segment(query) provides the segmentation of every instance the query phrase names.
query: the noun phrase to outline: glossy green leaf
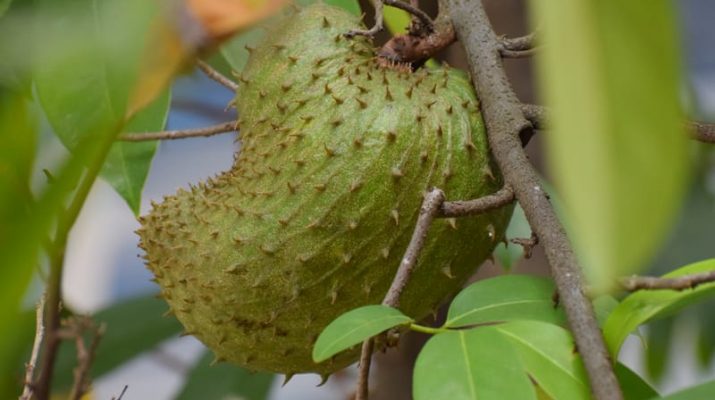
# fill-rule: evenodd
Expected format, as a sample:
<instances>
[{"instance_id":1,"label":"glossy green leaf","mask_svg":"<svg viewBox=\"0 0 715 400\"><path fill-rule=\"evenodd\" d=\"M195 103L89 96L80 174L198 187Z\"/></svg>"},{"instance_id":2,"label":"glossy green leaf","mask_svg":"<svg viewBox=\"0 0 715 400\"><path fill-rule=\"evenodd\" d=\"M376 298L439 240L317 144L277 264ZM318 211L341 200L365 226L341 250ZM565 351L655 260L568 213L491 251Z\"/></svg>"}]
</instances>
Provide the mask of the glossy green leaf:
<instances>
[{"instance_id":1,"label":"glossy green leaf","mask_svg":"<svg viewBox=\"0 0 715 400\"><path fill-rule=\"evenodd\" d=\"M644 343L644 354L646 370L649 377L658 382L665 374L669 359L671 359L669 352L673 337L675 326L675 321L671 318L654 320L649 322L645 334L638 332L641 337L641 343Z\"/></svg>"},{"instance_id":2,"label":"glossy green leaf","mask_svg":"<svg viewBox=\"0 0 715 400\"><path fill-rule=\"evenodd\" d=\"M636 271L653 256L681 203L688 165L688 139L683 127L680 103L678 35L675 26L676 12L674 3L666 1L650 2L646 8L642 2L611 0L534 1L532 5L534 20L543 28L542 42L548 44L537 59L545 100L552 109L551 128L546 137L549 163L556 187L564 202L572 239L592 286L597 290L610 289L616 277Z\"/></svg>"},{"instance_id":3,"label":"glossy green leaf","mask_svg":"<svg viewBox=\"0 0 715 400\"><path fill-rule=\"evenodd\" d=\"M249 53L245 46L254 46L258 44L264 36L265 32L263 28L254 28L246 31L235 37L222 46L220 51L230 66L236 73L240 73L243 69L246 63ZM325 4L330 4L344 9L355 15L360 15L361 11L357 0L324 0ZM304 6L315 2L317 0L297 0L296 4ZM269 24L271 19L263 24Z\"/></svg>"},{"instance_id":4,"label":"glossy green leaf","mask_svg":"<svg viewBox=\"0 0 715 400\"><path fill-rule=\"evenodd\" d=\"M494 251L494 255L499 263L505 270L510 271L515 264L524 257L524 251L523 247L516 244L503 242L498 244ZM521 238L529 238L531 235L531 228L520 205L516 203L514 211L505 235L506 239Z\"/></svg>"},{"instance_id":5,"label":"glossy green leaf","mask_svg":"<svg viewBox=\"0 0 715 400\"><path fill-rule=\"evenodd\" d=\"M669 395L662 397L655 397L651 400L661 399L659 400L700 400L709 399L713 398L715 391L715 381L710 381Z\"/></svg>"},{"instance_id":6,"label":"glossy green leaf","mask_svg":"<svg viewBox=\"0 0 715 400\"><path fill-rule=\"evenodd\" d=\"M55 3L49 0L41 0L48 13L54 12L54 18L42 26L47 35L58 35L67 41L76 40L74 46L68 50L69 56L56 53L54 49L44 48L38 54L39 59L51 61L38 63L35 67L35 79L38 96L49 122L55 133L69 150L74 152L78 144L87 136L91 136L122 123L125 117L127 100L133 86L146 38L144 34L148 28L148 14L129 15L139 7L135 1L130 2L86 0L77 1L65 10L58 12ZM152 143L115 143L100 174L108 181L127 202L134 212L138 214L141 192L156 145ZM133 119L131 128L139 130L160 130L164 125L168 108L168 96L159 99ZM62 41L60 45L70 45ZM119 34L123 40L116 39Z\"/></svg>"},{"instance_id":7,"label":"glossy green leaf","mask_svg":"<svg viewBox=\"0 0 715 400\"><path fill-rule=\"evenodd\" d=\"M136 216L140 213L141 195L158 143L154 140L144 142L118 142L113 145L105 162L101 175L126 201ZM146 108L140 111L129 121L124 129L125 132L139 133L163 130L166 124L170 103L170 92L167 91L156 99Z\"/></svg>"},{"instance_id":8,"label":"glossy green leaf","mask_svg":"<svg viewBox=\"0 0 715 400\"><path fill-rule=\"evenodd\" d=\"M235 365L225 364L217 364L212 366L213 355L207 351L187 376L185 384L177 398L179 400L191 400L195 399L214 400L234 399L253 400L267 400L275 375L267 373L252 373Z\"/></svg>"},{"instance_id":9,"label":"glossy green leaf","mask_svg":"<svg viewBox=\"0 0 715 400\"><path fill-rule=\"evenodd\" d=\"M679 291L666 290L638 291L626 297L611 313L604 326L604 336L611 355L615 359L623 342L629 334L639 326L651 320L669 315L708 296L715 295L715 282L698 286L694 289ZM674 277L701 272L715 270L715 259L710 259L685 266L663 276L666 277Z\"/></svg>"},{"instance_id":10,"label":"glossy green leaf","mask_svg":"<svg viewBox=\"0 0 715 400\"><path fill-rule=\"evenodd\" d=\"M553 297L555 290L553 282L548 279L524 275L505 275L476 282L460 292L451 303L444 326L450 328L499 321L506 321L522 319L537 320L558 324L565 323L565 318L563 312L560 308L555 308Z\"/></svg>"},{"instance_id":11,"label":"glossy green leaf","mask_svg":"<svg viewBox=\"0 0 715 400\"><path fill-rule=\"evenodd\" d=\"M166 317L161 316L168 310L165 302L150 295L121 302L111 306L93 315L93 320L98 323L106 323L107 330L98 346L92 369L92 376L97 377L115 368L121 364L156 346L163 341L180 333L183 328L174 316ZM67 388L72 382L72 372L76 363L75 344L64 342L56 365L57 371L56 384L58 388Z\"/></svg>"},{"instance_id":12,"label":"glossy green leaf","mask_svg":"<svg viewBox=\"0 0 715 400\"><path fill-rule=\"evenodd\" d=\"M432 400L436 399L467 400L536 399L536 392L527 375L522 369L520 359L512 343L499 332L489 327L443 333L433 336L424 347L417 358L413 374L413 393L415 400Z\"/></svg>"},{"instance_id":13,"label":"glossy green leaf","mask_svg":"<svg viewBox=\"0 0 715 400\"><path fill-rule=\"evenodd\" d=\"M347 312L330 323L320 334L313 348L312 358L316 363L326 360L334 355L386 330L397 326L411 324L414 320L406 316L396 309L381 305L368 305Z\"/></svg>"},{"instance_id":14,"label":"glossy green leaf","mask_svg":"<svg viewBox=\"0 0 715 400\"><path fill-rule=\"evenodd\" d=\"M490 327L508 339L518 354L524 371L538 384L540 388L554 400L590 399L589 388L586 374L580 359L575 351L575 345L569 332L558 326L538 321L515 321Z\"/></svg>"},{"instance_id":15,"label":"glossy green leaf","mask_svg":"<svg viewBox=\"0 0 715 400\"><path fill-rule=\"evenodd\" d=\"M641 377L633 371L621 363L617 363L615 366L614 371L621 387L623 392L624 398L628 400L648 400L659 395L657 391L652 387Z\"/></svg>"}]
</instances>

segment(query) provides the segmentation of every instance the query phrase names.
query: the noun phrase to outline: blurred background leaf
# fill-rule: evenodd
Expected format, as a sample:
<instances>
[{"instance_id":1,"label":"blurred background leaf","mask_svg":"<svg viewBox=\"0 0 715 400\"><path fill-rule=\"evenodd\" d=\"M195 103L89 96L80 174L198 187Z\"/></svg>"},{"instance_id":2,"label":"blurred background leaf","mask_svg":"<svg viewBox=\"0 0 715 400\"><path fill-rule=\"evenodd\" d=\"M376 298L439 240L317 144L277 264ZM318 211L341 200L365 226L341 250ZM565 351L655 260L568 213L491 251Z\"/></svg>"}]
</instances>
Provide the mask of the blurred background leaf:
<instances>
[{"instance_id":1,"label":"blurred background leaf","mask_svg":"<svg viewBox=\"0 0 715 400\"><path fill-rule=\"evenodd\" d=\"M545 100L553 109L552 130L545 136L550 168L570 222L571 237L592 284L599 290L611 288L614 277L634 272L643 267L662 240L679 207L686 180L688 146L679 99L678 54L673 4L669 2L642 3L611 0L579 0L568 2L532 1L533 17L543 28L543 53L537 58Z\"/></svg>"},{"instance_id":2,"label":"blurred background leaf","mask_svg":"<svg viewBox=\"0 0 715 400\"><path fill-rule=\"evenodd\" d=\"M97 324L106 323L107 329L99 344L91 372L92 379L100 376L144 352L153 349L161 342L180 333L183 327L174 316L161 317L168 309L165 302L151 295L136 298L120 302L94 314L92 318ZM57 391L69 388L73 381L73 368L77 365L76 348L73 342L63 342L58 356L54 386Z\"/></svg>"},{"instance_id":3,"label":"blurred background leaf","mask_svg":"<svg viewBox=\"0 0 715 400\"><path fill-rule=\"evenodd\" d=\"M253 373L234 365L224 364L211 365L214 358L210 351L206 352L187 377L185 384L177 398L179 400L192 400L196 399L215 400L233 399L235 398L247 400L266 400L271 388L275 375L267 373Z\"/></svg>"}]
</instances>

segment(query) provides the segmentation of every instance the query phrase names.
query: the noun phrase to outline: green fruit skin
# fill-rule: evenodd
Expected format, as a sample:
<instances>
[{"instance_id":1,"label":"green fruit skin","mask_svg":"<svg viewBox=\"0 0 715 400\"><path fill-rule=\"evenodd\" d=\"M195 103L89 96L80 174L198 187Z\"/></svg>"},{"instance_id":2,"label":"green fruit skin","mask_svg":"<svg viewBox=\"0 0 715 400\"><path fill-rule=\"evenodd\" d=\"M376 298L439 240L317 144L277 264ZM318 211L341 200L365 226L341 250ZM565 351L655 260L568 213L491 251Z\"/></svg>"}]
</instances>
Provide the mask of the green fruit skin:
<instances>
[{"instance_id":1,"label":"green fruit skin","mask_svg":"<svg viewBox=\"0 0 715 400\"><path fill-rule=\"evenodd\" d=\"M490 161L483 123L472 87L463 73L448 68L422 69L414 73L378 67L371 44L365 38L345 39L342 34L360 25L358 19L339 9L316 4L282 20L253 52L241 78L236 104L240 115L242 149L232 169L192 188L167 198L142 219L141 242L148 263L162 289L162 294L188 333L193 334L216 353L217 358L253 369L289 374L307 372L328 374L355 361L358 349L349 350L319 365L311 360L312 345L323 328L340 314L363 305L381 303L409 242L425 191L433 186L443 189L449 199L473 199L492 193L502 187L501 176ZM509 206L477 217L435 221L417 267L401 299L401 311L418 319L430 313L448 296L455 293L502 239L513 208Z\"/></svg>"}]
</instances>

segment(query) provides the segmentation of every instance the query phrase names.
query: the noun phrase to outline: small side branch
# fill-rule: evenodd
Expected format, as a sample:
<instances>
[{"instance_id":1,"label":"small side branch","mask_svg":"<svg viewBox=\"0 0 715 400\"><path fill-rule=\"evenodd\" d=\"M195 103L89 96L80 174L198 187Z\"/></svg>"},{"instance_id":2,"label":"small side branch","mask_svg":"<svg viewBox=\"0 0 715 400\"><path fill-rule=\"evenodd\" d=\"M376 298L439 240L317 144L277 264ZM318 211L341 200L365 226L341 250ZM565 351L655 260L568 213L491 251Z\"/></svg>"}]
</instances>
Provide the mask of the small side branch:
<instances>
[{"instance_id":1,"label":"small side branch","mask_svg":"<svg viewBox=\"0 0 715 400\"><path fill-rule=\"evenodd\" d=\"M715 124L711 124L699 122L692 122L688 124L692 132L692 137L697 140L706 143L711 143L715 144Z\"/></svg>"},{"instance_id":2,"label":"small side branch","mask_svg":"<svg viewBox=\"0 0 715 400\"><path fill-rule=\"evenodd\" d=\"M372 37L384 29L383 9L385 5L404 10L413 16L413 25L410 32L422 35L430 33L434 30L434 23L430 17L416 5L416 2L412 0L408 3L400 0L373 0L373 4L375 11L375 24L369 30L351 30L344 35L348 37L363 36ZM419 24L415 24L414 21L419 21Z\"/></svg>"},{"instance_id":3,"label":"small side branch","mask_svg":"<svg viewBox=\"0 0 715 400\"><path fill-rule=\"evenodd\" d=\"M538 52L539 48L532 48L524 50L512 50L503 48L499 50L500 54L503 58L510 58L514 59L523 58L527 58L532 56Z\"/></svg>"},{"instance_id":4,"label":"small side branch","mask_svg":"<svg viewBox=\"0 0 715 400\"><path fill-rule=\"evenodd\" d=\"M196 64L199 69L203 72L211 79L217 82L228 89L234 93L238 90L238 85L233 81L213 68L207 63L201 60L197 60Z\"/></svg>"},{"instance_id":5,"label":"small side branch","mask_svg":"<svg viewBox=\"0 0 715 400\"><path fill-rule=\"evenodd\" d=\"M503 188L493 194L472 200L464 201L451 201L443 203L439 211L438 218L447 218L469 216L481 214L490 210L496 209L513 202L515 198L513 190L510 185L505 185Z\"/></svg>"},{"instance_id":6,"label":"small side branch","mask_svg":"<svg viewBox=\"0 0 715 400\"><path fill-rule=\"evenodd\" d=\"M541 130L545 129L548 125L548 116L545 107L537 105L531 104L521 104L520 108L525 118L531 123L533 128L537 130Z\"/></svg>"},{"instance_id":7,"label":"small side branch","mask_svg":"<svg viewBox=\"0 0 715 400\"><path fill-rule=\"evenodd\" d=\"M671 278L636 276L620 279L620 285L626 290L632 292L642 290L670 290L681 291L695 288L700 285L715 282L715 271L708 271L694 274Z\"/></svg>"},{"instance_id":8,"label":"small side branch","mask_svg":"<svg viewBox=\"0 0 715 400\"><path fill-rule=\"evenodd\" d=\"M521 104L520 108L524 116L532 125L534 129L541 130L548 128L549 124L549 110L547 107L531 104ZM715 144L715 124L711 123L697 122L687 122L687 128L689 131L692 139L705 143L710 143Z\"/></svg>"},{"instance_id":9,"label":"small side branch","mask_svg":"<svg viewBox=\"0 0 715 400\"><path fill-rule=\"evenodd\" d=\"M527 35L519 37L511 38L502 37L500 40L501 47L503 50L518 51L522 51L529 50L535 47L534 44L535 44L536 32L533 32Z\"/></svg>"},{"instance_id":10,"label":"small side branch","mask_svg":"<svg viewBox=\"0 0 715 400\"><path fill-rule=\"evenodd\" d=\"M34 387L34 372L37 362L44 335L44 321L45 295L43 295L38 303L36 311L36 331L31 353L30 359L26 365L23 391L19 399L22 400L29 400L33 397Z\"/></svg>"},{"instance_id":11,"label":"small side branch","mask_svg":"<svg viewBox=\"0 0 715 400\"><path fill-rule=\"evenodd\" d=\"M195 137L207 137L223 133L234 132L238 130L238 121L232 121L197 129L172 130L156 132L138 133L127 133L120 136L118 140L133 142L155 140L162 140L179 139Z\"/></svg>"}]
</instances>

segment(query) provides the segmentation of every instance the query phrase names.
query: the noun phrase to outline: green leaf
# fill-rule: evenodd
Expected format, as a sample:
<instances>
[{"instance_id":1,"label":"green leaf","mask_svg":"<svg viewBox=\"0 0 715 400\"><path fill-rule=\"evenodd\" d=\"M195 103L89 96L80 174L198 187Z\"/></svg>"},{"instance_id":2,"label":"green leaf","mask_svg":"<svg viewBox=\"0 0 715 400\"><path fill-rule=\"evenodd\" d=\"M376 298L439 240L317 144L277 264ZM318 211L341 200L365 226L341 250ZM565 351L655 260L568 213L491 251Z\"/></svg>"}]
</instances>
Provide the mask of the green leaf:
<instances>
[{"instance_id":1,"label":"green leaf","mask_svg":"<svg viewBox=\"0 0 715 400\"><path fill-rule=\"evenodd\" d=\"M687 179L688 139L683 127L680 100L678 36L675 27L675 3L666 1L652 2L645 8L641 2L611 0L539 1L533 0L534 19L543 29L543 43L547 43L537 60L546 102L552 109L551 129L546 137L549 163L558 190L564 202L572 240L592 285L598 291L612 287L615 278L635 271L650 259L660 244L680 205Z\"/></svg>"},{"instance_id":2,"label":"green leaf","mask_svg":"<svg viewBox=\"0 0 715 400\"><path fill-rule=\"evenodd\" d=\"M117 192L125 199L135 215L139 214L141 202L141 195L157 146L157 141L148 141L144 142L116 142L112 147L101 172L101 176L114 187ZM127 124L123 131L137 133L164 130L170 105L170 92L167 91L156 99L146 108L138 112Z\"/></svg>"},{"instance_id":3,"label":"green leaf","mask_svg":"<svg viewBox=\"0 0 715 400\"><path fill-rule=\"evenodd\" d=\"M451 328L472 325L489 322L523 319L533 319L558 324L565 323L564 311L555 308L553 298L555 291L554 285L549 279L523 275L506 275L479 281L462 290L451 303L444 326Z\"/></svg>"},{"instance_id":4,"label":"green leaf","mask_svg":"<svg viewBox=\"0 0 715 400\"><path fill-rule=\"evenodd\" d=\"M658 392L653 388L641 377L633 371L621 363L617 363L614 369L617 378L623 391L624 398L628 400L647 400L659 396Z\"/></svg>"},{"instance_id":5,"label":"green leaf","mask_svg":"<svg viewBox=\"0 0 715 400\"><path fill-rule=\"evenodd\" d=\"M48 120L55 133L71 152L75 152L78 144L87 137L119 125L125 118L127 101L137 73L137 63L144 49L149 12L139 12L132 17L130 13L136 10L143 11L135 0L130 2L86 0L75 1L67 10L58 11L52 0L40 0L47 13L55 12L54 19L42 28L46 35L55 35L63 38L58 45L67 46L70 40L77 42L68 55L56 53L55 49L43 47L38 55L38 59L51 61L37 63L34 74L38 96ZM152 143L115 143L111 149L100 175L106 179L126 201L134 212L138 214L141 192L156 145ZM126 129L149 130L160 130L164 125L168 108L168 97L164 96L137 115ZM116 39L121 34L122 40Z\"/></svg>"},{"instance_id":6,"label":"green leaf","mask_svg":"<svg viewBox=\"0 0 715 400\"><path fill-rule=\"evenodd\" d=\"M587 377L581 361L575 350L575 345L569 332L558 326L538 321L514 321L504 324L496 325L490 328L499 332L510 341L515 350L518 354L525 372L554 400L590 399Z\"/></svg>"},{"instance_id":7,"label":"green leaf","mask_svg":"<svg viewBox=\"0 0 715 400\"><path fill-rule=\"evenodd\" d=\"M536 393L527 375L523 372L521 362L512 344L499 332L489 327L443 333L433 336L424 347L417 358L413 375L413 393L415 400L425 400L444 399L457 400L536 399Z\"/></svg>"},{"instance_id":8,"label":"green leaf","mask_svg":"<svg viewBox=\"0 0 715 400\"><path fill-rule=\"evenodd\" d=\"M611 313L604 326L604 336L612 358L616 359L621 346L628 335L639 326L651 320L669 315L708 296L715 294L715 283L703 284L691 290L676 291L668 290L639 291L628 296ZM665 277L673 277L715 270L715 259L710 259L685 266L663 276Z\"/></svg>"},{"instance_id":9,"label":"green leaf","mask_svg":"<svg viewBox=\"0 0 715 400\"><path fill-rule=\"evenodd\" d=\"M6 13L12 2L12 0L0 0L0 17L1 17Z\"/></svg>"},{"instance_id":10,"label":"green leaf","mask_svg":"<svg viewBox=\"0 0 715 400\"><path fill-rule=\"evenodd\" d=\"M613 297L609 295L601 295L592 301L599 326L603 326L608 317L614 309L618 306L619 302Z\"/></svg>"},{"instance_id":11,"label":"green leaf","mask_svg":"<svg viewBox=\"0 0 715 400\"><path fill-rule=\"evenodd\" d=\"M494 251L494 254L499 263L505 270L510 271L516 262L523 258L524 254L524 250L521 246L514 244L499 243ZM506 238L527 238L531 236L531 228L520 205L516 203L514 211L505 235Z\"/></svg>"},{"instance_id":12,"label":"green leaf","mask_svg":"<svg viewBox=\"0 0 715 400\"><path fill-rule=\"evenodd\" d=\"M333 321L322 331L315 344L313 350L312 357L315 362L321 362L346 349L391 328L412 323L414 320L406 316L396 309L381 305L368 305L347 312Z\"/></svg>"},{"instance_id":13,"label":"green leaf","mask_svg":"<svg viewBox=\"0 0 715 400\"><path fill-rule=\"evenodd\" d=\"M664 397L655 397L651 400L661 399L659 400L697 400L710 399L713 397L713 393L715 393L715 381L710 381L705 383L704 383Z\"/></svg>"},{"instance_id":14,"label":"green leaf","mask_svg":"<svg viewBox=\"0 0 715 400\"><path fill-rule=\"evenodd\" d=\"M256 46L262 39L265 35L264 29L260 28L254 28L246 31L235 37L223 45L220 49L221 54L223 55L228 63L235 72L240 74L244 67L248 58L249 54L245 46ZM355 15L360 15L361 11L357 0L324 0L325 3L345 9ZM301 6L305 6L315 2L317 0L299 0L295 3ZM265 23L270 25L270 21L280 17L274 17Z\"/></svg>"},{"instance_id":15,"label":"green leaf","mask_svg":"<svg viewBox=\"0 0 715 400\"><path fill-rule=\"evenodd\" d=\"M161 317L168 309L165 302L151 295L136 298L118 303L94 315L93 320L98 323L106 323L107 329L98 346L95 359L92 368L92 376L97 377L115 368L121 364L156 346L163 341L181 332L183 326L173 317ZM56 385L60 388L65 388L70 386L72 382L72 372L76 362L76 350L74 345L66 342L62 345L56 366L57 370Z\"/></svg>"},{"instance_id":16,"label":"green leaf","mask_svg":"<svg viewBox=\"0 0 715 400\"><path fill-rule=\"evenodd\" d=\"M31 229L28 225L28 220L32 220L31 208L32 198L29 186L29 181L35 156L37 137L36 125L32 119L32 113L20 94L7 91L0 86L0 263L2 270L2 278L0 282L0 337L0 398L15 398L18 394L15 386L17 374L18 358L34 335L26 326L34 326L34 318L30 318L29 325L20 309L22 299L25 294L36 264L39 241L38 235L29 235Z\"/></svg>"},{"instance_id":17,"label":"green leaf","mask_svg":"<svg viewBox=\"0 0 715 400\"><path fill-rule=\"evenodd\" d=\"M271 388L275 375L267 373L252 373L242 368L228 364L219 364L212 366L213 355L208 350L188 375L184 386L177 398L179 400L191 400L195 399L214 400L234 399L253 400L266 400Z\"/></svg>"}]
</instances>

